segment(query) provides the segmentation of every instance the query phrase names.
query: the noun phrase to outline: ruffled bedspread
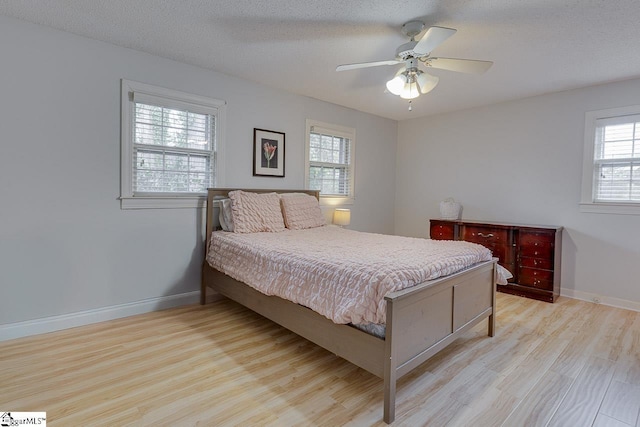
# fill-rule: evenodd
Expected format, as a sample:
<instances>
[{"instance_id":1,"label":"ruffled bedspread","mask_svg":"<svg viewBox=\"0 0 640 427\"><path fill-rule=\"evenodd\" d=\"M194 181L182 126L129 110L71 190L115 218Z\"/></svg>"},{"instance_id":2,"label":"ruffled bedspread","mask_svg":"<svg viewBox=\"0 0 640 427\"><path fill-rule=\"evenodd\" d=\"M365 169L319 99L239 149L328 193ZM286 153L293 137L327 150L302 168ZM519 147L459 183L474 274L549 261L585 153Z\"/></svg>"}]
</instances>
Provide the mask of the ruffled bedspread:
<instances>
[{"instance_id":1,"label":"ruffled bedspread","mask_svg":"<svg viewBox=\"0 0 640 427\"><path fill-rule=\"evenodd\" d=\"M213 232L207 259L212 267L268 295L274 295L308 307L336 323L345 324L385 323L386 307L384 296L392 292L457 272L492 257L491 251L478 244L460 241L442 241L359 232L331 226L302 230L287 230L282 232L242 234L219 231Z\"/></svg>"}]
</instances>

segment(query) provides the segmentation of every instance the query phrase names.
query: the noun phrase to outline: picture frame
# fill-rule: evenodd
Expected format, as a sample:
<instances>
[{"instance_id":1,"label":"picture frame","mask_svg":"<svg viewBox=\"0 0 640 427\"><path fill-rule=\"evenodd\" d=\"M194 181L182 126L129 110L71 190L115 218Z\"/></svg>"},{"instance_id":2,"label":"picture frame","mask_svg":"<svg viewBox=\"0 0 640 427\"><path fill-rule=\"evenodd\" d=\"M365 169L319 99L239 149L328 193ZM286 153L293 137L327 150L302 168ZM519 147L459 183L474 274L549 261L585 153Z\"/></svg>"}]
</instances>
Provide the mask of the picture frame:
<instances>
[{"instance_id":1,"label":"picture frame","mask_svg":"<svg viewBox=\"0 0 640 427\"><path fill-rule=\"evenodd\" d=\"M254 128L253 153L253 176L281 177L285 177L285 133L263 129Z\"/></svg>"}]
</instances>

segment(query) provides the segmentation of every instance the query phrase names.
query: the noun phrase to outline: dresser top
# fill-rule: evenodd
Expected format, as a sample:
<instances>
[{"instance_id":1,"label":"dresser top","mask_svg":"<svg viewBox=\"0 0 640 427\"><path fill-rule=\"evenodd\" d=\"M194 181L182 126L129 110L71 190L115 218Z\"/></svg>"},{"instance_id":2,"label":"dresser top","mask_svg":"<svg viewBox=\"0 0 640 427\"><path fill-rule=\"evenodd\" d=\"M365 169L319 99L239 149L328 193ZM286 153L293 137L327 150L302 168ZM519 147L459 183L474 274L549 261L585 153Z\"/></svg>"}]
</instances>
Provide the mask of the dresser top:
<instances>
[{"instance_id":1,"label":"dresser top","mask_svg":"<svg viewBox=\"0 0 640 427\"><path fill-rule=\"evenodd\" d=\"M429 220L432 222L443 222L464 225L462 224L479 225L484 225L493 227L506 228L521 228L544 229L554 230L558 232L564 228L562 226L546 225L536 225L515 223L503 222L496 222L476 220L469 220L465 219L455 220L434 218Z\"/></svg>"}]
</instances>

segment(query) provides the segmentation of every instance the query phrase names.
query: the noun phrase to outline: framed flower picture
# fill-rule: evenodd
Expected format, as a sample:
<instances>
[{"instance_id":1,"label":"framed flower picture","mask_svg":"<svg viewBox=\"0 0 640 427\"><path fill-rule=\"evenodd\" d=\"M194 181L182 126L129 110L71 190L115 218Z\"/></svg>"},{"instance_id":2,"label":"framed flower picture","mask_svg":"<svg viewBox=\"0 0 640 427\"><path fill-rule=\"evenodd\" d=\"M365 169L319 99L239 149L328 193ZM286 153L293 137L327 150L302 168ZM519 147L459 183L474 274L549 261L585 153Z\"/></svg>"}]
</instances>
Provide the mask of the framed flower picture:
<instances>
[{"instance_id":1,"label":"framed flower picture","mask_svg":"<svg viewBox=\"0 0 640 427\"><path fill-rule=\"evenodd\" d=\"M285 177L285 134L281 132L277 132L263 129L254 128L253 172L253 176Z\"/></svg>"}]
</instances>

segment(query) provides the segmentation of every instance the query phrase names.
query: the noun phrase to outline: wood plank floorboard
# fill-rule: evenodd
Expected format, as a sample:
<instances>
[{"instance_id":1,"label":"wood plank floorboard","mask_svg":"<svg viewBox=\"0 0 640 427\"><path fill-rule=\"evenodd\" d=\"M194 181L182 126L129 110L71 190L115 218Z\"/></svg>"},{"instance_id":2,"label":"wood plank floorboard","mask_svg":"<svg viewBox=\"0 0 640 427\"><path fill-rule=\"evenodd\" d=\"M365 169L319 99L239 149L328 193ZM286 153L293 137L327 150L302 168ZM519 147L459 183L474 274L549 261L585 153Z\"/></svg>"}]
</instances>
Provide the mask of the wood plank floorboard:
<instances>
[{"instance_id":1,"label":"wood plank floorboard","mask_svg":"<svg viewBox=\"0 0 640 427\"><path fill-rule=\"evenodd\" d=\"M227 299L203 306L195 305L151 313L0 343L0 410L21 411L46 411L49 426L70 426L382 426L383 381ZM551 304L499 293L496 336L486 337L486 323L482 323L398 382L396 426L595 426L640 427L640 313L563 298Z\"/></svg>"}]
</instances>

